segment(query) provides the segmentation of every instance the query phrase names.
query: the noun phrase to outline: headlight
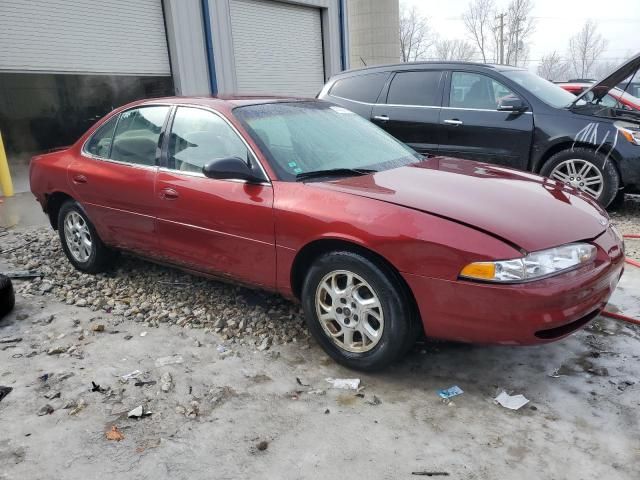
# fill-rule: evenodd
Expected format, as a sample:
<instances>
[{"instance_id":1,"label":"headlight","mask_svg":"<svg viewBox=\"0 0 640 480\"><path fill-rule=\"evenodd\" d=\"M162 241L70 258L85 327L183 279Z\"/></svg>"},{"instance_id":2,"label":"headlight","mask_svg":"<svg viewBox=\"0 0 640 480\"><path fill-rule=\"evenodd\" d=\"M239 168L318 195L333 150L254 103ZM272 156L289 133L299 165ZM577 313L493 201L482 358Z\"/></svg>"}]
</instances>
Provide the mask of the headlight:
<instances>
[{"instance_id":1,"label":"headlight","mask_svg":"<svg viewBox=\"0 0 640 480\"><path fill-rule=\"evenodd\" d=\"M590 244L582 243L573 243L549 249L531 253L524 257L516 259L490 262L474 262L464 267L460 273L460 277L470 279L493 282L514 283L532 280L556 274L576 267L592 260L596 255L596 247Z\"/></svg>"},{"instance_id":2,"label":"headlight","mask_svg":"<svg viewBox=\"0 0 640 480\"><path fill-rule=\"evenodd\" d=\"M620 134L626 138L629 142L635 145L640 145L640 131L636 125L620 122L616 122L614 125Z\"/></svg>"}]
</instances>

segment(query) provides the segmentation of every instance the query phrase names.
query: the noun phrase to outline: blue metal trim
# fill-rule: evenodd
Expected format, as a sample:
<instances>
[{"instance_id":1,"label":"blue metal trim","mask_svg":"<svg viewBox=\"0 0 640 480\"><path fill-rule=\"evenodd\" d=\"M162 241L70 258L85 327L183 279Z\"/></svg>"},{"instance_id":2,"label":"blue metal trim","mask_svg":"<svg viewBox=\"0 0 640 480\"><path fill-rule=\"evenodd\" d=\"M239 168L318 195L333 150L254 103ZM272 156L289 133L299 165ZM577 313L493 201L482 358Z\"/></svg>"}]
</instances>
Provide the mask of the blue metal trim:
<instances>
[{"instance_id":1,"label":"blue metal trim","mask_svg":"<svg viewBox=\"0 0 640 480\"><path fill-rule=\"evenodd\" d=\"M347 28L345 14L345 4L346 0L338 0L340 31L341 53L341 67L344 71L347 67L346 37L346 32Z\"/></svg>"},{"instance_id":2,"label":"blue metal trim","mask_svg":"<svg viewBox=\"0 0 640 480\"><path fill-rule=\"evenodd\" d=\"M210 19L209 0L201 0L203 17L206 48L208 68L210 87L212 95L216 95L218 92L217 80L214 57L211 24Z\"/></svg>"}]
</instances>

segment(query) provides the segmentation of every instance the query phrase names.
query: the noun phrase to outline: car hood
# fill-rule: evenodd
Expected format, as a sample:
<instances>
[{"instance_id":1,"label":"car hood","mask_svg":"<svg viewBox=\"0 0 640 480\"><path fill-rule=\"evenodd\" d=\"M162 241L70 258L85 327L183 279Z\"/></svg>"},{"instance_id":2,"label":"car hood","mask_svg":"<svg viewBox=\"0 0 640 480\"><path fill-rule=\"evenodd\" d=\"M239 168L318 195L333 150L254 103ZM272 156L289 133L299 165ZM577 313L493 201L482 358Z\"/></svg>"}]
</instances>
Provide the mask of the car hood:
<instances>
[{"instance_id":1,"label":"car hood","mask_svg":"<svg viewBox=\"0 0 640 480\"><path fill-rule=\"evenodd\" d=\"M600 81L596 82L575 98L572 105L576 105L579 100L583 99L589 92L593 92L594 99L602 99L607 93L621 82L635 74L640 67L640 54L638 54L629 60L621 65L615 70Z\"/></svg>"},{"instance_id":2,"label":"car hood","mask_svg":"<svg viewBox=\"0 0 640 480\"><path fill-rule=\"evenodd\" d=\"M576 241L592 239L604 232L608 223L607 214L587 196L568 186L554 180L503 167L466 160L444 157L432 157L421 162L372 174L323 182L313 182L310 186L366 197L410 208L449 219L484 231L528 252L552 247Z\"/></svg>"}]
</instances>

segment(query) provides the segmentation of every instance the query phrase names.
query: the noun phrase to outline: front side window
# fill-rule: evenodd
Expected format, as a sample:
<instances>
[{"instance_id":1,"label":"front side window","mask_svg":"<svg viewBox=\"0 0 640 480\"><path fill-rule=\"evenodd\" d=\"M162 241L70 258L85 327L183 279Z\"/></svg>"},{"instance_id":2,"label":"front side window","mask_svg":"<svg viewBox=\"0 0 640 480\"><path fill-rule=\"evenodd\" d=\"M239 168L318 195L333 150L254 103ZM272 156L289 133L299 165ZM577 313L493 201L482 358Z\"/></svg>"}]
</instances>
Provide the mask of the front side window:
<instances>
[{"instance_id":1,"label":"front side window","mask_svg":"<svg viewBox=\"0 0 640 480\"><path fill-rule=\"evenodd\" d=\"M330 91L330 95L365 103L375 103L381 91L388 76L387 72L382 73L374 73L340 79L334 84Z\"/></svg>"},{"instance_id":2,"label":"front side window","mask_svg":"<svg viewBox=\"0 0 640 480\"><path fill-rule=\"evenodd\" d=\"M442 74L440 71L418 71L414 72L400 72L395 75L390 85L386 104L424 106L440 106L441 102L440 82Z\"/></svg>"},{"instance_id":3,"label":"front side window","mask_svg":"<svg viewBox=\"0 0 640 480\"><path fill-rule=\"evenodd\" d=\"M249 151L238 135L233 130L221 117L207 110L187 107L178 107L173 122L169 142L168 167L176 170L194 172L201 172L203 167L212 160L221 158L238 157L244 160L249 160Z\"/></svg>"},{"instance_id":4,"label":"front side window","mask_svg":"<svg viewBox=\"0 0 640 480\"><path fill-rule=\"evenodd\" d=\"M543 102L553 107L558 108L567 107L575 101L575 96L557 85L544 79L537 75L525 70L506 70L501 72L506 77L520 85Z\"/></svg>"},{"instance_id":5,"label":"front side window","mask_svg":"<svg viewBox=\"0 0 640 480\"><path fill-rule=\"evenodd\" d=\"M113 136L118 116L116 115L109 120L96 131L87 143L85 149L90 154L99 157L105 158L109 157Z\"/></svg>"},{"instance_id":6,"label":"front side window","mask_svg":"<svg viewBox=\"0 0 640 480\"><path fill-rule=\"evenodd\" d=\"M299 174L323 170L340 169L363 169L386 170L419 161L421 157L411 149L397 140L375 125L349 110L323 102L282 102L266 104L245 106L234 109L234 115L241 120L253 138L267 157L280 179L293 182Z\"/></svg>"},{"instance_id":7,"label":"front side window","mask_svg":"<svg viewBox=\"0 0 640 480\"><path fill-rule=\"evenodd\" d=\"M493 110L497 110L500 99L510 96L516 96L511 90L499 82L485 75L473 73L459 72L453 72L451 82L449 105L455 108L463 108Z\"/></svg>"},{"instance_id":8,"label":"front side window","mask_svg":"<svg viewBox=\"0 0 640 480\"><path fill-rule=\"evenodd\" d=\"M151 166L155 165L160 134L170 107L166 106L150 106L125 111L120 114L111 149L111 159L128 163Z\"/></svg>"}]
</instances>

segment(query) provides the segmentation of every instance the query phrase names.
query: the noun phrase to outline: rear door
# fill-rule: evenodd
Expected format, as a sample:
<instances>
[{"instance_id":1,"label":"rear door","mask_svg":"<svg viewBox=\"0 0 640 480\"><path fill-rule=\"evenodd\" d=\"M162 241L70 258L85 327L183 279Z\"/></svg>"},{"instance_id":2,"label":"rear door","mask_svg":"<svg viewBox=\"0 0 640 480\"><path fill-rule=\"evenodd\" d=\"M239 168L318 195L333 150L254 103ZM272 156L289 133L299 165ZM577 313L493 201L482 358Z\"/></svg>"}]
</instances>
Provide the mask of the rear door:
<instances>
[{"instance_id":1,"label":"rear door","mask_svg":"<svg viewBox=\"0 0 640 480\"><path fill-rule=\"evenodd\" d=\"M320 98L342 106L358 114L367 119L370 119L371 110L374 104L378 101L379 96L390 74L389 72L372 73L356 75L338 79L330 88L328 93L321 93Z\"/></svg>"},{"instance_id":2,"label":"rear door","mask_svg":"<svg viewBox=\"0 0 640 480\"><path fill-rule=\"evenodd\" d=\"M371 120L395 137L421 153L434 153L438 151L440 128L439 118L442 101L444 81L444 72L437 70L422 70L420 71L406 71L396 72L389 85L385 100L373 106Z\"/></svg>"},{"instance_id":3,"label":"rear door","mask_svg":"<svg viewBox=\"0 0 640 480\"><path fill-rule=\"evenodd\" d=\"M529 155L533 134L533 116L531 110L520 112L498 111L498 101L505 96L519 96L497 80L487 75L474 72L453 71L450 76L450 80L440 118L442 127L440 139L440 154L505 165L526 170L529 162Z\"/></svg>"},{"instance_id":4,"label":"rear door","mask_svg":"<svg viewBox=\"0 0 640 480\"><path fill-rule=\"evenodd\" d=\"M110 245L137 252L147 256L154 256L157 246L155 233L154 190L160 152L161 137L170 107L157 105L136 108L125 111L107 122L89 139L82 149L81 157L73 161L68 169L69 180L75 195L96 227L102 239Z\"/></svg>"}]
</instances>

